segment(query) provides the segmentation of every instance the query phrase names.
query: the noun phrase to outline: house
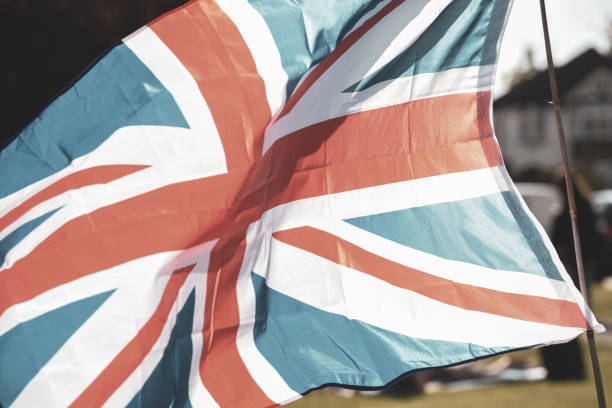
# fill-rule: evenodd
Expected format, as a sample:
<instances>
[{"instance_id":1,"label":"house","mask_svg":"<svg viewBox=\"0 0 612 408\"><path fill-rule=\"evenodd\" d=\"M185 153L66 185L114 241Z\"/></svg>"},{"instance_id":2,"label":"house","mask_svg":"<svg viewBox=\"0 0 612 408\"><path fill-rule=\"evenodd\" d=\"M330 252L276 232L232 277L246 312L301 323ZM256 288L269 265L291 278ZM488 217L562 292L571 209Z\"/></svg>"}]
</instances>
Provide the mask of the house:
<instances>
[{"instance_id":1,"label":"house","mask_svg":"<svg viewBox=\"0 0 612 408\"><path fill-rule=\"evenodd\" d=\"M612 58L603 56L591 48L563 66L556 68L556 72L561 104L561 110L571 164L584 172L588 173L598 180L600 188L612 188ZM506 94L495 101L494 108L494 120L496 132L505 159L513 174L519 174L528 169L538 168L546 170L561 166L561 159L554 112L551 105L551 94L548 78L548 74L545 70L536 72L527 79L515 86Z\"/></svg>"}]
</instances>

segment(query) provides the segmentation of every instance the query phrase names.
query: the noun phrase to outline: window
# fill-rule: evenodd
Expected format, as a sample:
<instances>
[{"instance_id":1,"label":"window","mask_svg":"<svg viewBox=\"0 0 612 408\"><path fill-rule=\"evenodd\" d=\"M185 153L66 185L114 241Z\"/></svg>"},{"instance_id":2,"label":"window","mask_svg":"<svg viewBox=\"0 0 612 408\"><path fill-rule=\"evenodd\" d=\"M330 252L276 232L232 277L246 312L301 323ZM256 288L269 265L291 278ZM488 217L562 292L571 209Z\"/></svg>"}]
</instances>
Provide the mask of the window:
<instances>
[{"instance_id":1,"label":"window","mask_svg":"<svg viewBox=\"0 0 612 408\"><path fill-rule=\"evenodd\" d=\"M530 147L536 147L541 145L545 142L544 121L544 113L542 109L535 105L529 105L522 111L520 121L520 138L521 142Z\"/></svg>"},{"instance_id":2,"label":"window","mask_svg":"<svg viewBox=\"0 0 612 408\"><path fill-rule=\"evenodd\" d=\"M575 138L583 140L595 140L608 139L612 138L612 105L593 105L575 108L575 114L572 129Z\"/></svg>"}]
</instances>

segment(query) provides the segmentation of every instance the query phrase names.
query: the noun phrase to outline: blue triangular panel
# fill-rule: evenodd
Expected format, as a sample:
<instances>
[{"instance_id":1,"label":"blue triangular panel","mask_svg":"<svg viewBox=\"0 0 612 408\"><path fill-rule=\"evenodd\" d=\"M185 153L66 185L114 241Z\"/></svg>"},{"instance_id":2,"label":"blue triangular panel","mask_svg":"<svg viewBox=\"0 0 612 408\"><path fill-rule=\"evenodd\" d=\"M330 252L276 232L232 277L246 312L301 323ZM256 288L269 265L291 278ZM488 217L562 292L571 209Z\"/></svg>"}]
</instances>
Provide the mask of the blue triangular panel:
<instances>
[{"instance_id":1,"label":"blue triangular panel","mask_svg":"<svg viewBox=\"0 0 612 408\"><path fill-rule=\"evenodd\" d=\"M1 240L0 241L0 266L3 264L7 253L15 246L32 231L57 211L60 209L58 208L42 215L25 223L16 229Z\"/></svg>"},{"instance_id":2,"label":"blue triangular panel","mask_svg":"<svg viewBox=\"0 0 612 408\"><path fill-rule=\"evenodd\" d=\"M158 407L191 408L188 393L188 387L193 345L191 339L195 298L195 292L192 291L184 306L177 316L177 320L162 358L142 388L134 397L128 406L132 408L143 407Z\"/></svg>"},{"instance_id":3,"label":"blue triangular panel","mask_svg":"<svg viewBox=\"0 0 612 408\"><path fill-rule=\"evenodd\" d=\"M17 326L0 337L0 383L2 387L0 391L0 403L4 406L8 406L12 403L22 390L39 371L66 342L73 334L104 302L114 291L109 291L80 300L51 311Z\"/></svg>"},{"instance_id":4,"label":"blue triangular panel","mask_svg":"<svg viewBox=\"0 0 612 408\"><path fill-rule=\"evenodd\" d=\"M530 273L558 280L563 280L553 262L535 226L524 211L514 192L504 192L475 198L406 209L343 220L352 225L400 244L444 258L478 265L500 270Z\"/></svg>"}]
</instances>

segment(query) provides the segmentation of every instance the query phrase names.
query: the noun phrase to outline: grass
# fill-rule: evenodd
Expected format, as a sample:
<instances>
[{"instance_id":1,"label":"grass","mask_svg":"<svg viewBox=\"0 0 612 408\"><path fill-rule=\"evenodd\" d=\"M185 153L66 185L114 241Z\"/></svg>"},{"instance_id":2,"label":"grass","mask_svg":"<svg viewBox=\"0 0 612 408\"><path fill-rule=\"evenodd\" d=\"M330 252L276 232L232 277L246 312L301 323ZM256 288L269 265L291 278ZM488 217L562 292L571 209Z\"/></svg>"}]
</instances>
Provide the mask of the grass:
<instances>
[{"instance_id":1,"label":"grass","mask_svg":"<svg viewBox=\"0 0 612 408\"><path fill-rule=\"evenodd\" d=\"M612 322L612 291L607 291L602 288L598 285L593 285L591 289L590 298L590 302L593 310L596 316L599 321L603 321Z\"/></svg>"},{"instance_id":2,"label":"grass","mask_svg":"<svg viewBox=\"0 0 612 408\"><path fill-rule=\"evenodd\" d=\"M454 392L442 392L434 394L400 398L381 396L366 396L358 394L350 398L339 396L325 390L314 392L301 399L290 404L290 408L324 408L328 407L341 408L393 408L397 407L430 408L460 408L464 407L477 408L512 408L521 407L554 408L596 407L597 403L586 341L583 337L581 342L588 379L583 381L563 382L544 382L507 384L474 390ZM608 402L612 401L612 337L601 337L596 341L603 377L605 390ZM594 286L591 295L591 305L599 321L612 321L612 292ZM538 350L525 350L509 354L514 358L535 363L539 361Z\"/></svg>"}]
</instances>

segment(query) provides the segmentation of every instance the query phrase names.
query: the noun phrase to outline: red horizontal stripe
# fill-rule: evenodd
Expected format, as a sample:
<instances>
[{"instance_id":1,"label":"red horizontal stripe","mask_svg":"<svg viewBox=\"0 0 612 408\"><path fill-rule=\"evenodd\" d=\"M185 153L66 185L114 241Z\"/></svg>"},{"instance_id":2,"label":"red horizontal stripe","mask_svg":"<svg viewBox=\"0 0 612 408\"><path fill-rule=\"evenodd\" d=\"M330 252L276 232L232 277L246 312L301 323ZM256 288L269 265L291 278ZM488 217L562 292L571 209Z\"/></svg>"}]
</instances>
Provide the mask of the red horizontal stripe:
<instances>
[{"instance_id":1,"label":"red horizontal stripe","mask_svg":"<svg viewBox=\"0 0 612 408\"><path fill-rule=\"evenodd\" d=\"M277 240L312 253L336 263L359 271L387 282L395 286L415 292L432 299L463 309L482 312L523 320L560 326L587 328L586 321L578 305L572 302L541 297L511 293L459 283L414 269L379 256L327 232L310 227L301 227L277 232L272 235Z\"/></svg>"},{"instance_id":2,"label":"red horizontal stripe","mask_svg":"<svg viewBox=\"0 0 612 408\"><path fill-rule=\"evenodd\" d=\"M79 396L70 406L75 407L91 407L102 406L116 390L142 362L159 338L180 290L195 265L190 265L174 271L166 285L159 304L153 314L137 334L85 390Z\"/></svg>"},{"instance_id":3,"label":"red horizontal stripe","mask_svg":"<svg viewBox=\"0 0 612 408\"><path fill-rule=\"evenodd\" d=\"M0 315L11 305L25 301L49 289L101 270L141 257L164 251L179 250L243 230L272 207L295 200L417 178L484 168L496 163L497 142L490 136L481 138L482 124L476 117L480 95L469 94L438 97L333 119L296 132L277 141L264 156L250 167L234 169L228 174L174 184L114 204L67 222L24 258L0 273ZM373 129L382 137L372 138ZM436 120L443 114L450 120Z\"/></svg>"},{"instance_id":4,"label":"red horizontal stripe","mask_svg":"<svg viewBox=\"0 0 612 408\"><path fill-rule=\"evenodd\" d=\"M213 1L192 2L179 13L174 13L150 26L168 47L172 50L195 79L210 109L225 151L228 171L232 173L236 169L247 169L261 157L264 130L271 116L265 93L265 84L257 72L256 66L248 48L235 25ZM236 339L240 318L236 293L236 285L244 253L246 224L242 227L234 214L224 224L223 219L232 213L231 196L227 196L226 213L216 220L223 228L220 239L212 253L207 278L207 292L205 310L204 345L200 365L200 374L205 387L220 406L251 406L260 407L277 405L269 399L252 378L238 351ZM240 213L249 222L257 218L261 212L258 202L250 202ZM213 227L215 220L210 220L211 224L201 229L200 234ZM219 373L226 373L233 379L229 383L226 376ZM237 187L245 181L236 179Z\"/></svg>"},{"instance_id":5,"label":"red horizontal stripe","mask_svg":"<svg viewBox=\"0 0 612 408\"><path fill-rule=\"evenodd\" d=\"M115 180L149 167L148 165L102 165L81 170L61 178L29 198L0 218L0 232L35 206L47 200L69 191L91 185L108 183Z\"/></svg>"},{"instance_id":6,"label":"red horizontal stripe","mask_svg":"<svg viewBox=\"0 0 612 408\"><path fill-rule=\"evenodd\" d=\"M266 153L262 161L252 168L242 193L253 194L254 188L266 189L267 209L293 200L389 183L495 166L500 164L497 153L498 149L488 117L478 115L491 96L489 92L475 94L460 94L429 98L393 106L361 112L325 121L297 131L277 141Z\"/></svg>"}]
</instances>

